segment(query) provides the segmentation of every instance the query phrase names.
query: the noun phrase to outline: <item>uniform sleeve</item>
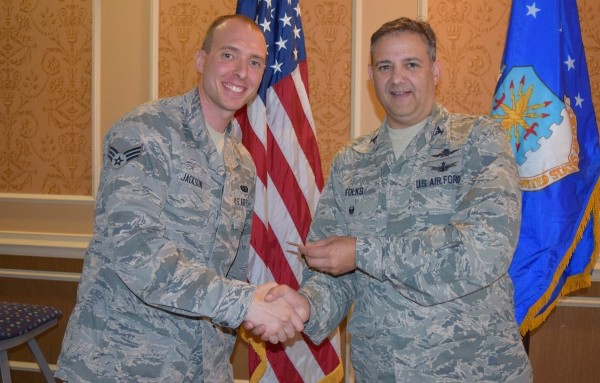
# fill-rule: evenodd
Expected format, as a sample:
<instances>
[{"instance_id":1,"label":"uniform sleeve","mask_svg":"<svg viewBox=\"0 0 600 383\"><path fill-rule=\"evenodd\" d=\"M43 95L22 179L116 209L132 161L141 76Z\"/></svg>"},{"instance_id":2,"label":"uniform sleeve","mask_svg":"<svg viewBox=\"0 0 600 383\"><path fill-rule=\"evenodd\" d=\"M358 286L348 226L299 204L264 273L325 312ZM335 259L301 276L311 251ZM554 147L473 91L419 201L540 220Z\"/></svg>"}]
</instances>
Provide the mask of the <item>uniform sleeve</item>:
<instances>
[{"instance_id":1,"label":"uniform sleeve","mask_svg":"<svg viewBox=\"0 0 600 383\"><path fill-rule=\"evenodd\" d=\"M310 337L313 342L319 344L330 335L347 315L355 296L354 288L355 272L336 277L304 267L303 282L300 293L308 299L311 309L311 315L309 321L305 324L304 333ZM313 241L331 236L343 236L348 234L345 224L345 219L340 212L334 193L334 185L337 181L335 177L335 171L332 171L328 181L321 195L315 216L312 222L309 239Z\"/></svg>"},{"instance_id":2,"label":"uniform sleeve","mask_svg":"<svg viewBox=\"0 0 600 383\"><path fill-rule=\"evenodd\" d=\"M507 273L519 235L521 212L521 196L516 165L505 134L498 125L489 123L485 126L477 126L466 140L462 181L456 196L456 209L446 222L432 222L419 229L382 237L366 237L357 239L357 266L376 278L391 283L403 295L421 305L428 306L456 299L488 286Z\"/></svg>"},{"instance_id":3,"label":"uniform sleeve","mask_svg":"<svg viewBox=\"0 0 600 383\"><path fill-rule=\"evenodd\" d=\"M146 122L134 119L122 121L117 134L107 136L105 148L107 154L114 145L121 147L141 147L139 156L131 159L122 167L115 169L109 162L105 161L99 198L104 202L103 210L106 214L109 236L112 246L112 258L113 268L128 289L146 304L179 314L210 318L214 323L229 327L237 327L245 316L255 288L245 282L229 279L218 274L197 256L165 236L166 226L170 223L163 218L163 208L166 202L171 170L170 138L166 135L146 128ZM203 249L193 249L200 251L210 251L210 244Z\"/></svg>"}]
</instances>

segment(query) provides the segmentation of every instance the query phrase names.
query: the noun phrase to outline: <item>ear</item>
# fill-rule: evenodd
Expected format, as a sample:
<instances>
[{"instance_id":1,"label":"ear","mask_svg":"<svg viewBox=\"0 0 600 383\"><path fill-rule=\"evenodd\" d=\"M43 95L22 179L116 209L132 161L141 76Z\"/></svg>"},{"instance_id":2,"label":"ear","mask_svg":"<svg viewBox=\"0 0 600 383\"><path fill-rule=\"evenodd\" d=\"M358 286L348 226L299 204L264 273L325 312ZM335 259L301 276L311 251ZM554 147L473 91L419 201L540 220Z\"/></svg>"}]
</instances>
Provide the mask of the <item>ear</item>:
<instances>
[{"instance_id":1,"label":"ear","mask_svg":"<svg viewBox=\"0 0 600 383\"><path fill-rule=\"evenodd\" d=\"M198 72L199 73L203 73L203 71L206 55L207 57L207 52L205 52L205 51L201 49L197 51L196 56L196 68Z\"/></svg>"},{"instance_id":2,"label":"ear","mask_svg":"<svg viewBox=\"0 0 600 383\"><path fill-rule=\"evenodd\" d=\"M435 85L437 85L438 81L440 76L441 70L440 66L439 61L436 60L433 65L432 67L434 82Z\"/></svg>"},{"instance_id":3,"label":"ear","mask_svg":"<svg viewBox=\"0 0 600 383\"><path fill-rule=\"evenodd\" d=\"M368 71L369 79L370 79L372 83L373 81L373 68L372 64L369 64L368 67Z\"/></svg>"}]
</instances>

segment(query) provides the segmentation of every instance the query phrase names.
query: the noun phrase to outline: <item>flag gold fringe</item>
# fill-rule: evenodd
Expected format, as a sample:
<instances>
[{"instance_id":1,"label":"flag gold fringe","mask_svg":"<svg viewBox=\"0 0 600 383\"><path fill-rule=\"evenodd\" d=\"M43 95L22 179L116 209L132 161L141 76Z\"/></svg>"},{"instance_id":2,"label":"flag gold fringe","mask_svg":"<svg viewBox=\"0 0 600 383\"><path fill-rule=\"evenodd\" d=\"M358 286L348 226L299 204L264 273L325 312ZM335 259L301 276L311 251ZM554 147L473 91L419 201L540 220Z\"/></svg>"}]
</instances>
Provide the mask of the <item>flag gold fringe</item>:
<instances>
[{"instance_id":1,"label":"flag gold fringe","mask_svg":"<svg viewBox=\"0 0 600 383\"><path fill-rule=\"evenodd\" d=\"M341 383L344 377L344 371L343 364L340 358L337 366L334 371L333 371L329 374L320 380L319 383Z\"/></svg>"},{"instance_id":2,"label":"flag gold fringe","mask_svg":"<svg viewBox=\"0 0 600 383\"><path fill-rule=\"evenodd\" d=\"M239 335L241 339L251 346L252 348L257 354L259 356L260 362L256 369L252 373L249 380L250 383L258 383L264 374L266 370L267 365L266 346L263 341L257 341L255 337L244 328L240 327Z\"/></svg>"},{"instance_id":3,"label":"flag gold fringe","mask_svg":"<svg viewBox=\"0 0 600 383\"><path fill-rule=\"evenodd\" d=\"M520 332L523 336L540 326L548 317L558 303L558 298L564 296L580 289L590 287L591 285L591 272L596 262L600 249L600 224L599 220L600 210L600 181L597 180L596 184L592 192L582 220L579 225L574 239L555 273L552 281L548 289L528 311L520 326ZM569 263L575 250L583 235L583 233L589 222L592 216L594 216L593 222L594 240L594 249L589 263L582 274L573 275L567 279L557 298L548 307L543 313L537 315L542 308L547 304L562 274Z\"/></svg>"},{"instance_id":4,"label":"flag gold fringe","mask_svg":"<svg viewBox=\"0 0 600 383\"><path fill-rule=\"evenodd\" d=\"M250 377L249 382L252 383L258 383L266 371L267 366L266 345L262 340L258 341L257 338L250 333L244 328L240 327L239 335L241 339L252 347L259 357L260 361L259 364ZM343 381L344 373L343 364L340 357L338 365L335 370L320 380L319 383L339 383Z\"/></svg>"}]
</instances>

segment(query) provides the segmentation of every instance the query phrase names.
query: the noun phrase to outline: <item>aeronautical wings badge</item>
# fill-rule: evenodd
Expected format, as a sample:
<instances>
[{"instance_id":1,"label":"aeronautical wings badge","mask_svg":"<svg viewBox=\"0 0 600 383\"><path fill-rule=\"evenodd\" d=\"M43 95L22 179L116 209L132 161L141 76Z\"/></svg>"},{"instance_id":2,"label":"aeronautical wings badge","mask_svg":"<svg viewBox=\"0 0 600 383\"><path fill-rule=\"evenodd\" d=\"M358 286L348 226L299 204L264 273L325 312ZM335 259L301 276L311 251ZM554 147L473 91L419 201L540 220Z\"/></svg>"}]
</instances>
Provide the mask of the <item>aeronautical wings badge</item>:
<instances>
[{"instance_id":1,"label":"aeronautical wings badge","mask_svg":"<svg viewBox=\"0 0 600 383\"><path fill-rule=\"evenodd\" d=\"M455 166L456 166L456 162L448 164L446 162L442 162L439 166L431 166L431 169L440 172L444 172Z\"/></svg>"},{"instance_id":2,"label":"aeronautical wings badge","mask_svg":"<svg viewBox=\"0 0 600 383\"><path fill-rule=\"evenodd\" d=\"M138 145L130 148L122 152L112 146L110 146L108 153L108 158L115 169L119 168L125 165L128 161L137 157L141 154L142 145Z\"/></svg>"},{"instance_id":3,"label":"aeronautical wings badge","mask_svg":"<svg viewBox=\"0 0 600 383\"><path fill-rule=\"evenodd\" d=\"M458 151L458 149L452 150L448 149L450 148L445 148L440 152L431 156L436 157L441 157L439 158L447 157L454 153Z\"/></svg>"}]
</instances>

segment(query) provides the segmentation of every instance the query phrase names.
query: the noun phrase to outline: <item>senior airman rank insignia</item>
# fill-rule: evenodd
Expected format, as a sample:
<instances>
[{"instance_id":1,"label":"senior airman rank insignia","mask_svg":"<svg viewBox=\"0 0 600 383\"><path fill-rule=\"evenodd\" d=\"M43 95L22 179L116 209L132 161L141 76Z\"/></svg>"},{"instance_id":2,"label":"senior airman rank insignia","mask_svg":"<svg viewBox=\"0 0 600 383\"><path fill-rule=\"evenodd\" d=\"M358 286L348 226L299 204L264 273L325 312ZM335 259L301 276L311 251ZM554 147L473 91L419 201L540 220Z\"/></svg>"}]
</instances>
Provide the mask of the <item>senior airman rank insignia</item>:
<instances>
[{"instance_id":1,"label":"senior airman rank insignia","mask_svg":"<svg viewBox=\"0 0 600 383\"><path fill-rule=\"evenodd\" d=\"M116 169L121 167L125 165L128 161L139 156L141 152L142 145L138 145L130 148L122 152L118 152L120 151L111 145L108 152L108 158L111 162L112 166Z\"/></svg>"}]
</instances>

